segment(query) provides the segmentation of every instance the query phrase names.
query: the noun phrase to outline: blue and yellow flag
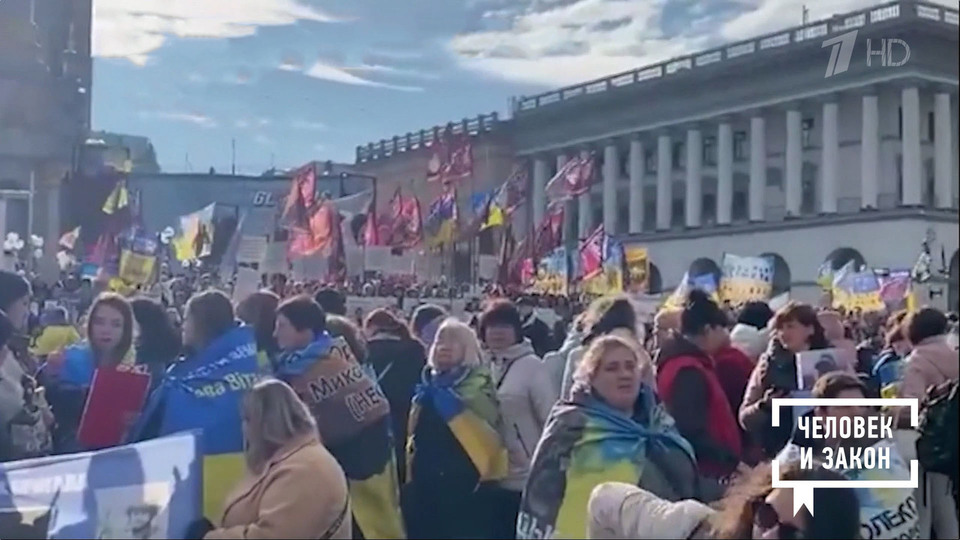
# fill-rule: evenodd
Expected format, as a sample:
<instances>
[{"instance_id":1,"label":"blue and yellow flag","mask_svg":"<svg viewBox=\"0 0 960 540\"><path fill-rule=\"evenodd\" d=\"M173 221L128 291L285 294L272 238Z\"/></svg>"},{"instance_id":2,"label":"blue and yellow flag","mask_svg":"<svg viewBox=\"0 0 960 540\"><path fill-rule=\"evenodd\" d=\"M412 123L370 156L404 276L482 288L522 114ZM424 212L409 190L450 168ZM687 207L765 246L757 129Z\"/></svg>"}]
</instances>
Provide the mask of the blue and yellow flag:
<instances>
[{"instance_id":1,"label":"blue and yellow flag","mask_svg":"<svg viewBox=\"0 0 960 540\"><path fill-rule=\"evenodd\" d=\"M451 191L441 195L431 204L429 213L424 223L424 229L427 247L436 247L449 244L456 240L458 214L456 200L456 191Z\"/></svg>"},{"instance_id":2,"label":"blue and yellow flag","mask_svg":"<svg viewBox=\"0 0 960 540\"><path fill-rule=\"evenodd\" d=\"M645 467L655 466L646 457L650 448L667 449L678 468L684 467L683 458L687 460L686 468L693 474L697 469L692 447L677 432L672 419L658 403L651 388L643 387L638 398L650 419L648 423L642 424L597 399L588 391L575 389L571 401L558 403L553 409L533 458L527 483L523 493L518 519L516 539L566 538L573 539L585 538L588 517L586 510L592 490L603 482L621 482L637 486ZM682 486L675 486L682 495Z\"/></svg>"},{"instance_id":3,"label":"blue and yellow flag","mask_svg":"<svg viewBox=\"0 0 960 540\"><path fill-rule=\"evenodd\" d=\"M413 479L412 464L417 445L416 428L422 407L432 407L446 423L479 474L480 481L500 480L507 475L507 452L498 431L500 420L495 388L489 373L485 368L465 368L433 376L430 367L425 367L422 383L417 386L410 411L407 447L407 481Z\"/></svg>"},{"instance_id":4,"label":"blue and yellow flag","mask_svg":"<svg viewBox=\"0 0 960 540\"><path fill-rule=\"evenodd\" d=\"M872 269L866 269L859 271L855 271L852 263L847 263L835 276L833 286L833 307L853 311L859 310L865 312L883 311L887 308L881 296L881 283Z\"/></svg>"},{"instance_id":5,"label":"blue and yellow flag","mask_svg":"<svg viewBox=\"0 0 960 540\"><path fill-rule=\"evenodd\" d=\"M204 501L204 515L212 520L219 520L225 498L246 472L243 450L244 442L241 425L241 402L244 395L260 378L255 337L251 326L238 326L219 337L199 353L174 364L166 374L163 381L151 396L138 425L133 431L134 440L166 435L194 429L202 430ZM146 430L159 414L159 433L148 433Z\"/></svg>"}]
</instances>

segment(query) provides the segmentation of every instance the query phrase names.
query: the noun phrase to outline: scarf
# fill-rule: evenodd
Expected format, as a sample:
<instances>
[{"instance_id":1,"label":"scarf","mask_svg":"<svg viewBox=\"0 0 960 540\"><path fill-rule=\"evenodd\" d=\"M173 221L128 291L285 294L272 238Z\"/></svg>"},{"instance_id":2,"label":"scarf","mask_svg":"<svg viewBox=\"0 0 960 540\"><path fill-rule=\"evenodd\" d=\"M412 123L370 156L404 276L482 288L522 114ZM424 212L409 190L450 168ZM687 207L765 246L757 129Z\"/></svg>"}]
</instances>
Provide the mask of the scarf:
<instances>
[{"instance_id":1,"label":"scarf","mask_svg":"<svg viewBox=\"0 0 960 540\"><path fill-rule=\"evenodd\" d=\"M658 446L677 448L691 460L695 460L692 448L677 432L670 417L656 401L651 390L643 386L639 398L648 412L649 422L641 423L614 409L588 392L577 392L571 401L559 403L554 407L532 461L530 472L522 498L518 520L518 538L585 538L587 520L586 510L591 491L603 482L620 482L638 486L646 466L650 464L646 456Z\"/></svg>"},{"instance_id":2,"label":"scarf","mask_svg":"<svg viewBox=\"0 0 960 540\"><path fill-rule=\"evenodd\" d=\"M309 408L316 421L321 440L342 467L347 478L354 520L365 538L399 539L405 537L399 502L399 485L390 427L389 403L369 370L360 365L344 339L322 333L303 349L282 354L276 361L277 376L289 383Z\"/></svg>"},{"instance_id":3,"label":"scarf","mask_svg":"<svg viewBox=\"0 0 960 540\"><path fill-rule=\"evenodd\" d=\"M431 367L426 366L421 381L415 389L410 414L407 448L407 481L412 478L412 464L415 451L414 436L421 408L426 406L433 407L448 427L477 470L481 481L501 480L507 473L507 452L498 431L500 418L496 392L490 373L484 368L460 368L434 375Z\"/></svg>"}]
</instances>

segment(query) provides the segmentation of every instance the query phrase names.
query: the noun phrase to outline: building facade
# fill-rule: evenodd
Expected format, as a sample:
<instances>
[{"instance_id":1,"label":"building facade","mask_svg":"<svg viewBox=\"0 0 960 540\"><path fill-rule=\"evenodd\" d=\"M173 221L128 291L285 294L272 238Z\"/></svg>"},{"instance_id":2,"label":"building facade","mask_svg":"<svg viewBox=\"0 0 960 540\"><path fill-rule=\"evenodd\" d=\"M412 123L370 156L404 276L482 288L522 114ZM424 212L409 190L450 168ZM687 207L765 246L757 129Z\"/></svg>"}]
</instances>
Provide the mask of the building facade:
<instances>
[{"instance_id":1,"label":"building facade","mask_svg":"<svg viewBox=\"0 0 960 540\"><path fill-rule=\"evenodd\" d=\"M807 300L817 295L816 271L827 257L838 267L854 254L872 267L910 267L928 230L933 230L949 260L957 260L958 130L957 117L958 57L957 10L904 0L822 21L589 83L515 101L513 133L517 154L533 159L533 213L535 220L545 208L543 187L565 158L577 152L595 152L602 179L578 201L578 228L581 238L599 224L628 242L646 244L666 288L675 285L694 262L701 267L719 263L724 251L743 255L776 254L780 286ZM834 47L850 47L848 66L831 59ZM950 283L956 304L956 270Z\"/></svg>"},{"instance_id":2,"label":"building facade","mask_svg":"<svg viewBox=\"0 0 960 540\"><path fill-rule=\"evenodd\" d=\"M100 131L90 133L88 143L103 143L104 149L103 160L105 164L112 166L118 170L123 170L129 164L130 168L129 172L147 174L155 174L161 172L155 149L149 138L143 136L123 134Z\"/></svg>"},{"instance_id":3,"label":"building facade","mask_svg":"<svg viewBox=\"0 0 960 540\"><path fill-rule=\"evenodd\" d=\"M725 251L740 255L773 255L776 262L775 290L806 300L817 300L816 271L826 259L838 268L850 259L877 268L911 267L925 238L936 237L933 250L945 256L928 288L934 303L957 307L958 183L958 10L912 0L901 0L789 29L579 85L514 100L512 119L501 123L504 161L527 160L531 173L529 219L538 223L546 210L546 184L569 156L591 151L598 162L598 182L567 211L581 239L602 223L607 232L649 248L654 279L666 290L676 285L688 269L717 268ZM382 151L379 159L369 160L370 153L392 145L387 141L358 148L358 163L365 167L372 160L387 177L406 167L422 170L423 165L396 152Z\"/></svg>"},{"instance_id":4,"label":"building facade","mask_svg":"<svg viewBox=\"0 0 960 540\"><path fill-rule=\"evenodd\" d=\"M61 234L61 189L63 179L72 168L78 149L90 128L90 104L92 73L90 38L92 11L92 0L26 0L0 2L0 191L6 195L0 198L1 229L26 235L29 231L44 237L50 255L56 248L55 239ZM28 193L35 194L31 206Z\"/></svg>"}]
</instances>

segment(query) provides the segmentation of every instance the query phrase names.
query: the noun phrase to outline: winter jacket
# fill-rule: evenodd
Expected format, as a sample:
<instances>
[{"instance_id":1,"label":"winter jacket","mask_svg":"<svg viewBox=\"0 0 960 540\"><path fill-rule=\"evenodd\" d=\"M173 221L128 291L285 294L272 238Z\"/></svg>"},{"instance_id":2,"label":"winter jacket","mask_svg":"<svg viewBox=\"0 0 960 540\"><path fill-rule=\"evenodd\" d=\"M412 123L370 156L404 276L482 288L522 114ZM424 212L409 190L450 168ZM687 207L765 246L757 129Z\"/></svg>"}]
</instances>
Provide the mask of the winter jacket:
<instances>
[{"instance_id":1,"label":"winter jacket","mask_svg":"<svg viewBox=\"0 0 960 540\"><path fill-rule=\"evenodd\" d=\"M774 428L771 424L771 408L760 402L766 390L774 387L789 391L797 390L797 376L796 355L785 348L778 339L772 339L767 351L761 357L750 376L742 403L739 409L739 420L741 425L754 439L762 445L767 456L771 457L777 454L789 440L793 424L793 416L790 408L786 407L780 409L780 427Z\"/></svg>"},{"instance_id":2,"label":"winter jacket","mask_svg":"<svg viewBox=\"0 0 960 540\"><path fill-rule=\"evenodd\" d=\"M220 527L206 534L205 539L309 538L352 539L352 518L345 475L338 463L313 434L293 439L274 453L260 474L246 474L226 499Z\"/></svg>"},{"instance_id":3,"label":"winter jacket","mask_svg":"<svg viewBox=\"0 0 960 540\"><path fill-rule=\"evenodd\" d=\"M502 420L500 432L508 451L509 461L508 477L501 481L502 487L517 492L522 491L528 475L530 462L548 416L558 393L547 374L546 367L536 355L530 342L525 340L497 353L488 352Z\"/></svg>"},{"instance_id":4,"label":"winter jacket","mask_svg":"<svg viewBox=\"0 0 960 540\"><path fill-rule=\"evenodd\" d=\"M581 345L584 334L572 328L570 332L566 337L560 349L556 351L549 352L542 358L547 372L553 381L559 397L559 392L568 384L565 378L565 371L568 357L573 350Z\"/></svg>"},{"instance_id":5,"label":"winter jacket","mask_svg":"<svg viewBox=\"0 0 960 540\"><path fill-rule=\"evenodd\" d=\"M903 371L899 397L921 399L926 396L927 389L931 386L940 384L948 380L960 378L957 352L948 343L945 335L929 337L916 345L906 359Z\"/></svg>"},{"instance_id":6,"label":"winter jacket","mask_svg":"<svg viewBox=\"0 0 960 540\"><path fill-rule=\"evenodd\" d=\"M632 539L643 540L687 538L694 537L697 530L706 530L702 526L716 511L698 501L690 499L674 502L663 499L652 493L636 486L617 482L607 482L599 485L593 489L588 505L588 539Z\"/></svg>"},{"instance_id":7,"label":"winter jacket","mask_svg":"<svg viewBox=\"0 0 960 540\"><path fill-rule=\"evenodd\" d=\"M750 325L739 323L732 328L730 335L731 345L742 351L745 354L755 363L767 348L770 340L770 333L768 329L759 329Z\"/></svg>"},{"instance_id":8,"label":"winter jacket","mask_svg":"<svg viewBox=\"0 0 960 540\"><path fill-rule=\"evenodd\" d=\"M391 335L379 334L372 337L368 344L366 363L374 369L381 389L389 402L396 461L401 485L405 482L405 449L407 437L409 410L415 387L420 381L420 376L425 365L426 354L422 345L414 340L403 340Z\"/></svg>"},{"instance_id":9,"label":"winter jacket","mask_svg":"<svg viewBox=\"0 0 960 540\"><path fill-rule=\"evenodd\" d=\"M715 360L684 337L676 334L660 350L657 360L657 384L658 394L675 420L680 434L692 444L701 471L706 475L713 478L722 478L733 472L740 461L742 448L740 432L734 414L719 378Z\"/></svg>"}]
</instances>

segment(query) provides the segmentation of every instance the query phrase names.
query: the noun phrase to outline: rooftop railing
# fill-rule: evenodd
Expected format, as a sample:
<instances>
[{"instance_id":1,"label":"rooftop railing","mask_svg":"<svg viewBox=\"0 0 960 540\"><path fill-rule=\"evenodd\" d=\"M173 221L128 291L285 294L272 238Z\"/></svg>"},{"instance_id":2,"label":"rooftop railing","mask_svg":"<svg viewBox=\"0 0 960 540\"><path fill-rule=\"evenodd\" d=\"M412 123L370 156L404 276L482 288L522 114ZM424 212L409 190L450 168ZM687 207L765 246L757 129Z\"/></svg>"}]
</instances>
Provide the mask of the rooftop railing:
<instances>
[{"instance_id":1,"label":"rooftop railing","mask_svg":"<svg viewBox=\"0 0 960 540\"><path fill-rule=\"evenodd\" d=\"M459 122L449 123L445 126L436 126L430 129L411 132L393 137L389 140L383 139L378 142L371 142L356 148L356 163L360 163L387 158L397 154L430 147L442 138L444 134L448 132L454 135L465 134L476 136L494 130L499 122L498 114L494 112L489 114L483 114L473 118L466 118Z\"/></svg>"},{"instance_id":2,"label":"rooftop railing","mask_svg":"<svg viewBox=\"0 0 960 540\"><path fill-rule=\"evenodd\" d=\"M834 16L828 20L818 21L714 49L677 58L653 65L529 97L520 97L512 100L514 113L523 112L585 96L665 78L675 74L782 47L811 40L821 40L827 36L898 18L916 18L941 22L957 26L959 17L957 9L915 0L900 0L862 10Z\"/></svg>"}]
</instances>

